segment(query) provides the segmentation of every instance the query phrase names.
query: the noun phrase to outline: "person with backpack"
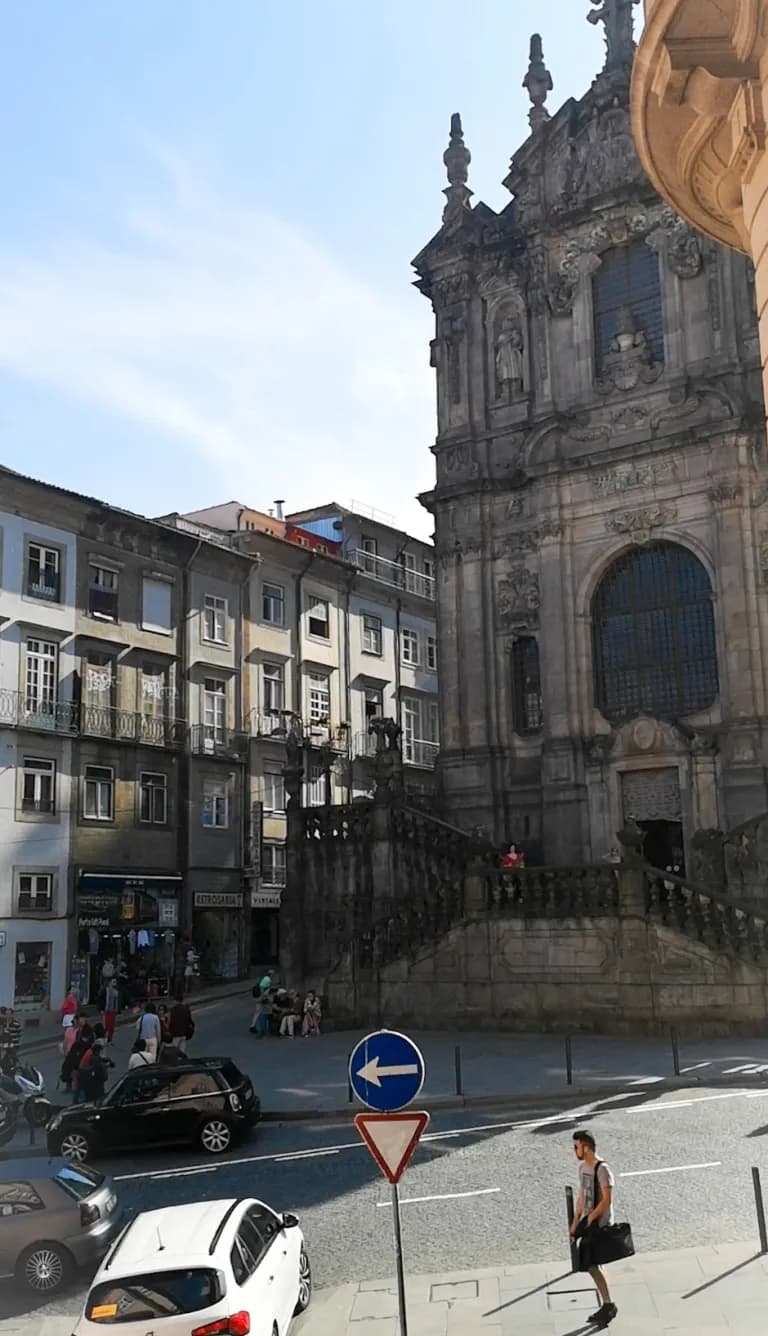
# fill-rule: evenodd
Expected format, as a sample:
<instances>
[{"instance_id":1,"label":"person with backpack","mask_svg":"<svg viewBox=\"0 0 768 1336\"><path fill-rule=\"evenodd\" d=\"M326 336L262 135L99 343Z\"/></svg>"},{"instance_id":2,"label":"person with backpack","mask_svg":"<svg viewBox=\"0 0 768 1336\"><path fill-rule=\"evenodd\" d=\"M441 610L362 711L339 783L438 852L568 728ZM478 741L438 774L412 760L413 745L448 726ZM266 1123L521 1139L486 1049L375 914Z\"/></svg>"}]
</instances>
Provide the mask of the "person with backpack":
<instances>
[{"instance_id":1,"label":"person with backpack","mask_svg":"<svg viewBox=\"0 0 768 1336\"><path fill-rule=\"evenodd\" d=\"M145 1041L147 1050L152 1057L153 1061L157 1059L162 1040L162 1031L155 1004L150 1001L145 1004L144 1010L137 1024L137 1036Z\"/></svg>"},{"instance_id":2,"label":"person with backpack","mask_svg":"<svg viewBox=\"0 0 768 1336\"><path fill-rule=\"evenodd\" d=\"M97 1038L82 1059L78 1069L78 1098L75 1103L101 1101L104 1095L109 1069L114 1067L114 1063L106 1056L106 1038Z\"/></svg>"},{"instance_id":3,"label":"person with backpack","mask_svg":"<svg viewBox=\"0 0 768 1336\"><path fill-rule=\"evenodd\" d=\"M154 1060L147 1050L146 1041L138 1037L133 1045L133 1049L128 1064L128 1071L147 1066L152 1065Z\"/></svg>"},{"instance_id":4,"label":"person with backpack","mask_svg":"<svg viewBox=\"0 0 768 1336\"><path fill-rule=\"evenodd\" d=\"M614 1226L614 1176L609 1166L597 1157L595 1137L589 1132L581 1129L573 1134L573 1148L579 1163L579 1192L570 1229L571 1237L578 1241L578 1270L589 1274L594 1283L601 1301L601 1307L586 1320L600 1327L605 1327L617 1317L618 1307L611 1299L608 1284L600 1263L605 1260L600 1237L608 1228Z\"/></svg>"}]
</instances>

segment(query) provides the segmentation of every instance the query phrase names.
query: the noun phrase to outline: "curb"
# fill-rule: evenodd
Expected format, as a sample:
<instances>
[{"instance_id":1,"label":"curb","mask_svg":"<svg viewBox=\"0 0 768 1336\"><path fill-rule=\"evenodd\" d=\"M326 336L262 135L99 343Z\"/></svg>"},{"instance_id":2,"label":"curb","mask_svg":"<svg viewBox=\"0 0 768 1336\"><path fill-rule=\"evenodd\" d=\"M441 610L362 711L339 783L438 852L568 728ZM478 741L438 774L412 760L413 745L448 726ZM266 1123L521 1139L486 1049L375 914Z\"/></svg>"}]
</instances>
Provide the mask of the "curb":
<instances>
[{"instance_id":1,"label":"curb","mask_svg":"<svg viewBox=\"0 0 768 1336\"><path fill-rule=\"evenodd\" d=\"M199 996L196 1000L194 996L188 1001L192 1008L202 1008L210 1004L227 999L250 994L253 986L252 981L247 984L242 983L238 988L234 986L214 995ZM19 1049L22 1059L29 1054L38 1052L44 1049L57 1047L61 1041L61 1032L58 1028L56 1034L38 1038L27 1041L23 1038ZM137 1021L137 1016L132 1013L119 1015L116 1028L121 1029ZM98 1010L95 1015L98 1019Z\"/></svg>"},{"instance_id":2,"label":"curb","mask_svg":"<svg viewBox=\"0 0 768 1336\"><path fill-rule=\"evenodd\" d=\"M542 1106L558 1109L566 1109L573 1103L593 1102L611 1097L629 1098L650 1091L662 1093L684 1089L705 1089L710 1087L761 1088L768 1090L768 1078L738 1079L734 1077L713 1077L706 1079L682 1076L660 1080L652 1085L620 1085L613 1083L583 1087L573 1086L566 1090L521 1092L517 1094L501 1094L470 1096L443 1096L421 1101L434 1113L486 1107L538 1108ZM334 1109L263 1110L259 1121L279 1123L323 1121L348 1117L364 1107L356 1100Z\"/></svg>"}]
</instances>

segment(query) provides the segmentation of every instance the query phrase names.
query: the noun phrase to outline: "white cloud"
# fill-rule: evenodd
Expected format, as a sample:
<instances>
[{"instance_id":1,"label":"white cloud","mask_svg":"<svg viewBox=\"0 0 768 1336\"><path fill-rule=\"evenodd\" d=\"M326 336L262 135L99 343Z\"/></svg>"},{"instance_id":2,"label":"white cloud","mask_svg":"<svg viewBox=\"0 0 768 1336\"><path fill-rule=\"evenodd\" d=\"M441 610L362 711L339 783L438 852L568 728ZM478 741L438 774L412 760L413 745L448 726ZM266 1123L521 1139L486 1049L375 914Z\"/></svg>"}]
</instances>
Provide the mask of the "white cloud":
<instances>
[{"instance_id":1,"label":"white cloud","mask_svg":"<svg viewBox=\"0 0 768 1336\"><path fill-rule=\"evenodd\" d=\"M390 296L352 273L288 220L214 196L177 156L158 154L164 173L161 189L116 211L113 244L82 236L58 237L48 256L0 247L0 368L169 437L169 468L177 471L186 454L191 469L207 473L201 505L236 493L254 505L267 505L275 495L287 496L289 508L330 499L366 498L413 524L419 511L407 505L416 489L430 484L432 462L427 449L434 433L432 386L426 367L430 320L403 280L403 293ZM136 430L136 470L150 466L148 441L143 459L141 430ZM212 483L208 466L226 469L220 482Z\"/></svg>"}]
</instances>

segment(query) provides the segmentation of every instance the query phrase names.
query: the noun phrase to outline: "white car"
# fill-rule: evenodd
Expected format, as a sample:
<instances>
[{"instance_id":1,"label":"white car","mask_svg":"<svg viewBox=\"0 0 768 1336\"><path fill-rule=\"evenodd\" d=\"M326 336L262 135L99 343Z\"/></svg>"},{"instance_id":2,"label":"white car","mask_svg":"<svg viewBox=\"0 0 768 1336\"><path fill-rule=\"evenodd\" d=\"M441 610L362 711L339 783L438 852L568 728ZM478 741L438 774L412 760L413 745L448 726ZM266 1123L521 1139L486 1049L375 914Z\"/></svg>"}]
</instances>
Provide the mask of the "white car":
<instances>
[{"instance_id":1,"label":"white car","mask_svg":"<svg viewBox=\"0 0 768 1336\"><path fill-rule=\"evenodd\" d=\"M298 1218L287 1213L280 1215L259 1200L245 1198L192 1203L139 1213L118 1238L95 1277L73 1336L90 1336L114 1327L113 1336L287 1336L293 1316L308 1307L312 1289L311 1268Z\"/></svg>"}]
</instances>

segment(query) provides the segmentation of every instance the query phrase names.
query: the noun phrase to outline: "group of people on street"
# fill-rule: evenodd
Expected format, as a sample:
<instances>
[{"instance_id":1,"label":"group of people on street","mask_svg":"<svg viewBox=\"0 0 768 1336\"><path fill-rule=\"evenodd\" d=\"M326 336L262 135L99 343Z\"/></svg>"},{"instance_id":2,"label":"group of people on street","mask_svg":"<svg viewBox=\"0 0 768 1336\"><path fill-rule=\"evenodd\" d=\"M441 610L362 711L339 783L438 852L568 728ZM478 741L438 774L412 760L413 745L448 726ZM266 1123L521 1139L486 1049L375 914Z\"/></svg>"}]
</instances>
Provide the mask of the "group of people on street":
<instances>
[{"instance_id":1,"label":"group of people on street","mask_svg":"<svg viewBox=\"0 0 768 1336\"><path fill-rule=\"evenodd\" d=\"M274 1033L282 1037L295 1037L296 1027L300 1023L302 1037L319 1036L321 1032L322 1006L314 990L308 990L302 1005L297 994L282 987L274 987L271 973L266 973L253 988L253 995L257 1003L250 1027L251 1032L262 1038Z\"/></svg>"},{"instance_id":2,"label":"group of people on street","mask_svg":"<svg viewBox=\"0 0 768 1336\"><path fill-rule=\"evenodd\" d=\"M113 1001L107 987L103 1001L100 1021L92 1021L78 1009L72 1010L72 995L68 994L62 1009L62 1027L60 1084L71 1092L74 1104L103 1098L109 1073L116 1066L106 1050L114 1041L116 1016L108 1004ZM134 1039L128 1063L128 1070L154 1063L169 1065L183 1062L187 1044L194 1034L195 1026L190 1006L179 993L170 1009L164 1004L146 1003L137 1019Z\"/></svg>"},{"instance_id":3,"label":"group of people on street","mask_svg":"<svg viewBox=\"0 0 768 1336\"><path fill-rule=\"evenodd\" d=\"M178 993L170 1010L165 1004L146 1003L137 1022L135 1039L129 1061L129 1070L157 1062L169 1065L182 1061L187 1050L187 1043L194 1037L195 1025L190 1006L184 999L182 994Z\"/></svg>"}]
</instances>

